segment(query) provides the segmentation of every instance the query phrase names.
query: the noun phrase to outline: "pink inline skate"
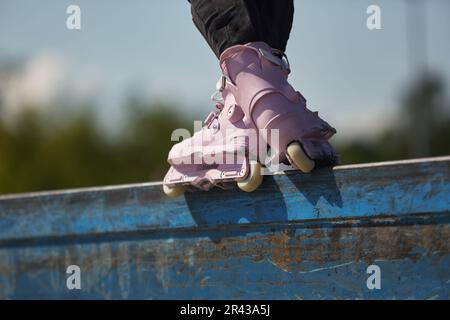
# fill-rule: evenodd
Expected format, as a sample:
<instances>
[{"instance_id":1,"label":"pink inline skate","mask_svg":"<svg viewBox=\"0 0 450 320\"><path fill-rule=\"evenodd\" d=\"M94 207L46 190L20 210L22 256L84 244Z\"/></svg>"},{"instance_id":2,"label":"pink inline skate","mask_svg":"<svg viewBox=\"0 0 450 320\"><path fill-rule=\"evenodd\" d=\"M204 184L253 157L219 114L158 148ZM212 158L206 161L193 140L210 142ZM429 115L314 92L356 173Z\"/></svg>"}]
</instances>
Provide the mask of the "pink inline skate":
<instances>
[{"instance_id":1,"label":"pink inline skate","mask_svg":"<svg viewBox=\"0 0 450 320\"><path fill-rule=\"evenodd\" d=\"M206 118L203 128L192 137L174 145L169 154L168 162L172 165L164 179L164 192L169 196L178 196L188 189L208 190L214 186L227 188L237 183L239 188L247 192L255 191L262 182L263 178L262 169L278 164L289 164L303 172L310 172L316 166L334 165L338 163L338 156L328 141L337 131L319 117L317 112L313 112L306 108L306 99L288 83L289 65L286 56L263 42L254 42L243 45L236 45L225 50L220 57L220 65L223 75L218 85L218 92L213 99L217 104L217 109Z\"/></svg>"}]
</instances>

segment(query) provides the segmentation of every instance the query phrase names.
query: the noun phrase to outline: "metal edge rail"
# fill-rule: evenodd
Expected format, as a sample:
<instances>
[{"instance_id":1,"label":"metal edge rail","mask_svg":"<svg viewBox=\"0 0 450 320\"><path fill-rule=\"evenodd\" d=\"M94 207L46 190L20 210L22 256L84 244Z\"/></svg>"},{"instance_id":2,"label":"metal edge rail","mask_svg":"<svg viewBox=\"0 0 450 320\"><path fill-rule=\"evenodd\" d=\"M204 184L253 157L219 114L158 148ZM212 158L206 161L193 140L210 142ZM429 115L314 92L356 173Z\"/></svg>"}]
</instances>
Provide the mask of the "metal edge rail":
<instances>
[{"instance_id":1,"label":"metal edge rail","mask_svg":"<svg viewBox=\"0 0 450 320\"><path fill-rule=\"evenodd\" d=\"M53 243L69 239L74 242L81 241L81 237L101 242L103 237L110 240L112 234L121 240L121 236L134 234L147 236L169 234L180 235L184 232L199 232L203 230L224 230L233 231L272 225L286 225L305 222L309 225L344 220L362 221L369 219L394 219L394 223L402 223L408 219L409 223L431 223L447 218L450 206L450 157L430 158L344 166L319 170L309 174L294 172L267 177L259 190L249 194L236 190L217 190L189 193L178 199L167 198L162 191L160 182L139 184L10 195L0 197L0 244L8 245L32 243L52 239Z\"/></svg>"}]
</instances>

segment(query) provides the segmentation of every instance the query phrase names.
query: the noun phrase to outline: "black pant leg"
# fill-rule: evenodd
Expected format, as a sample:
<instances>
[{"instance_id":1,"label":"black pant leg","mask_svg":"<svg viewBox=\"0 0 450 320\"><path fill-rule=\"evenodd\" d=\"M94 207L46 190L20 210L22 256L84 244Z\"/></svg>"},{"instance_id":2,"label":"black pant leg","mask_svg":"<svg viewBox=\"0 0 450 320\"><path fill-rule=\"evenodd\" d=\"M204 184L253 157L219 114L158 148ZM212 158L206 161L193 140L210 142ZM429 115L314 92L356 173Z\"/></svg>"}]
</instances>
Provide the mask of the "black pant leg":
<instances>
[{"instance_id":1,"label":"black pant leg","mask_svg":"<svg viewBox=\"0 0 450 320\"><path fill-rule=\"evenodd\" d=\"M191 0L191 10L194 23L206 40L218 58L225 49L237 44L243 44L255 41L264 41L274 48L285 51L292 25L294 9L293 0Z\"/></svg>"},{"instance_id":2,"label":"black pant leg","mask_svg":"<svg viewBox=\"0 0 450 320\"><path fill-rule=\"evenodd\" d=\"M293 22L294 8L293 0L244 0L248 12L253 26L261 41L268 43L273 48L275 48L284 52L289 38Z\"/></svg>"}]
</instances>

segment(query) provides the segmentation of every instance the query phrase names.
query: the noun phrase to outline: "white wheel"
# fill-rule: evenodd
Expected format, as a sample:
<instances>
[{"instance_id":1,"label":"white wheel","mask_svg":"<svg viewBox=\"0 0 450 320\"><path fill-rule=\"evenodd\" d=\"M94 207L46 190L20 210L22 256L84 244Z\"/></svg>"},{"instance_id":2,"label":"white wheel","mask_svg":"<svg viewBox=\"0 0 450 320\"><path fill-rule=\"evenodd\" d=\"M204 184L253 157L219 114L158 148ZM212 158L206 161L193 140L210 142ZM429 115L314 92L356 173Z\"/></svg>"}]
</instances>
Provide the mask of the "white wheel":
<instances>
[{"instance_id":1,"label":"white wheel","mask_svg":"<svg viewBox=\"0 0 450 320\"><path fill-rule=\"evenodd\" d=\"M248 176L245 180L237 182L238 187L242 190L246 192L252 192L258 188L261 184L263 180L263 176L261 173L261 164L258 162L253 160L251 161L250 162L250 171Z\"/></svg>"},{"instance_id":2,"label":"white wheel","mask_svg":"<svg viewBox=\"0 0 450 320\"><path fill-rule=\"evenodd\" d=\"M301 171L306 173L310 172L314 169L315 163L315 162L306 155L301 146L298 142L292 142L287 148L287 153L293 165L294 165Z\"/></svg>"},{"instance_id":3,"label":"white wheel","mask_svg":"<svg viewBox=\"0 0 450 320\"><path fill-rule=\"evenodd\" d=\"M173 198L181 196L185 192L185 188L182 186L171 187L164 185L163 186L163 190L166 195Z\"/></svg>"}]
</instances>

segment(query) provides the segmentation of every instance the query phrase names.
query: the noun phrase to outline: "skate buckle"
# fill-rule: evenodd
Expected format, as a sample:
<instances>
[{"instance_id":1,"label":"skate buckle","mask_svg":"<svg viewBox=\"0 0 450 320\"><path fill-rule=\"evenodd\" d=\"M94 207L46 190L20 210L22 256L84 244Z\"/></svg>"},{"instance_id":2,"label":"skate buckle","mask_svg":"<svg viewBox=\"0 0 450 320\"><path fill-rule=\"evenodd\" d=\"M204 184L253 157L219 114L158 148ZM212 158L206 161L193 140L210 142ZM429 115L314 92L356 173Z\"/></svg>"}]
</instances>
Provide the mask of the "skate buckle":
<instances>
[{"instance_id":1,"label":"skate buckle","mask_svg":"<svg viewBox=\"0 0 450 320\"><path fill-rule=\"evenodd\" d=\"M210 112L209 114L204 121L204 123L208 128L209 126L216 116L216 113L214 112Z\"/></svg>"},{"instance_id":2,"label":"skate buckle","mask_svg":"<svg viewBox=\"0 0 450 320\"><path fill-rule=\"evenodd\" d=\"M213 112L211 112L205 120L204 122L206 127L209 129L213 129L212 130L214 134L217 133L218 130L219 132L220 126L219 122L217 118L218 117L217 113Z\"/></svg>"},{"instance_id":3,"label":"skate buckle","mask_svg":"<svg viewBox=\"0 0 450 320\"><path fill-rule=\"evenodd\" d=\"M287 55L283 52L282 55L281 61L284 68L287 70L288 74L291 72L290 65Z\"/></svg>"},{"instance_id":4,"label":"skate buckle","mask_svg":"<svg viewBox=\"0 0 450 320\"><path fill-rule=\"evenodd\" d=\"M217 103L222 104L224 103L224 99L223 98L222 93L221 91L217 91L212 94L211 99L212 101Z\"/></svg>"},{"instance_id":5,"label":"skate buckle","mask_svg":"<svg viewBox=\"0 0 450 320\"><path fill-rule=\"evenodd\" d=\"M216 90L220 92L221 92L225 89L226 83L226 77L222 75L216 84Z\"/></svg>"},{"instance_id":6,"label":"skate buckle","mask_svg":"<svg viewBox=\"0 0 450 320\"><path fill-rule=\"evenodd\" d=\"M233 104L228 108L227 115L228 120L233 124L240 120L244 117L244 113L240 107L239 105Z\"/></svg>"},{"instance_id":7,"label":"skate buckle","mask_svg":"<svg viewBox=\"0 0 450 320\"><path fill-rule=\"evenodd\" d=\"M226 77L222 75L221 77L216 84L216 91L212 94L211 99L213 101L222 104L224 103L224 99L223 98L222 93L225 88L226 84Z\"/></svg>"},{"instance_id":8,"label":"skate buckle","mask_svg":"<svg viewBox=\"0 0 450 320\"><path fill-rule=\"evenodd\" d=\"M272 52L268 51L264 49L260 48L259 51L262 57L286 70L289 74L291 70L290 71L290 66L289 61L286 54L283 51L275 49L272 48Z\"/></svg>"}]
</instances>

